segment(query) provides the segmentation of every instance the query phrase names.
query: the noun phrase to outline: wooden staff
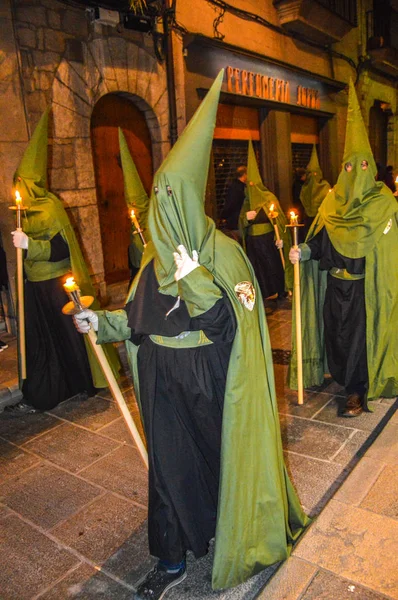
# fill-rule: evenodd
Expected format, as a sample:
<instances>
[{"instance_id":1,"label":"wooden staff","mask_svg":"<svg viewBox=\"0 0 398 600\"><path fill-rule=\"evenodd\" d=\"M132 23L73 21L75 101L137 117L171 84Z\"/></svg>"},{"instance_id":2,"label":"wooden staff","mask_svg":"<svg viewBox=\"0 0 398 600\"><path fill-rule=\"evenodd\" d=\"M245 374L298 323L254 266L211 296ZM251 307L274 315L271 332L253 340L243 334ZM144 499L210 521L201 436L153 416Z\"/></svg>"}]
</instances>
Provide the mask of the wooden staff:
<instances>
[{"instance_id":1,"label":"wooden staff","mask_svg":"<svg viewBox=\"0 0 398 600\"><path fill-rule=\"evenodd\" d=\"M300 266L298 261L294 266L294 287L295 307L296 337L297 374L298 392L298 404L301 405L304 403L303 372L302 343L301 307L300 282ZM298 230L303 224L298 224L298 215L292 211L290 213L290 224L286 227L291 227L293 234L293 248L298 250Z\"/></svg>"},{"instance_id":2,"label":"wooden staff","mask_svg":"<svg viewBox=\"0 0 398 600\"><path fill-rule=\"evenodd\" d=\"M91 346L100 365L107 382L112 395L119 408L141 456L141 457L148 469L148 455L146 449L132 417L103 349L102 346L97 344L97 335L90 322L90 329L87 335ZM62 311L64 314L73 315L83 311L91 305L94 299L92 296L80 296L80 291L77 285L72 278L68 278L66 283L63 285L71 300L63 307Z\"/></svg>"},{"instance_id":3,"label":"wooden staff","mask_svg":"<svg viewBox=\"0 0 398 600\"><path fill-rule=\"evenodd\" d=\"M25 322L24 299L24 285L23 262L24 257L22 248L16 248L17 256L17 310L18 336L20 360L20 376L22 380L26 379L26 345ZM8 208L16 211L16 231L22 232L21 217L21 211L25 209L22 205L22 199L18 190L15 192L16 200L16 205Z\"/></svg>"},{"instance_id":4,"label":"wooden staff","mask_svg":"<svg viewBox=\"0 0 398 600\"><path fill-rule=\"evenodd\" d=\"M277 241L281 240L279 232L279 230L276 219L277 219L279 213L278 212L274 210L274 204L271 204L270 208L269 217L270 220L273 225ZM280 256L283 267L284 271L285 269L285 261L284 257L283 250L284 249L280 248L279 249Z\"/></svg>"}]
</instances>

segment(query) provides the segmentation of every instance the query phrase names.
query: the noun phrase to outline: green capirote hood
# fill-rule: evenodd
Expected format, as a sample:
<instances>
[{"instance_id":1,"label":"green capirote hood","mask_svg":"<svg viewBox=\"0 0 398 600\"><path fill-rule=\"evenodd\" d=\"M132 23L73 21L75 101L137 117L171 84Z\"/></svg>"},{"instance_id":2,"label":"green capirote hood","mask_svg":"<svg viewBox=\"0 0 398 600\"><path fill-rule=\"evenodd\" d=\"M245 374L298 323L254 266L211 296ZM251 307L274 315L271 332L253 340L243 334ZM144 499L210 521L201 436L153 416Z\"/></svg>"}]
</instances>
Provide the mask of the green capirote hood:
<instances>
[{"instance_id":1,"label":"green capirote hood","mask_svg":"<svg viewBox=\"0 0 398 600\"><path fill-rule=\"evenodd\" d=\"M329 236L335 249L343 255L350 258L360 258L368 255L377 243L396 209L396 201L391 191L382 183L375 180L377 170L353 82L350 79L345 145L342 169L336 184L333 189L326 197L319 209Z\"/></svg>"},{"instance_id":2,"label":"green capirote hood","mask_svg":"<svg viewBox=\"0 0 398 600\"><path fill-rule=\"evenodd\" d=\"M300 200L304 207L306 215L313 218L316 215L319 207L331 188L330 184L323 178L323 174L319 162L315 144L313 146L310 160L306 168L307 172L305 181L301 189L300 196Z\"/></svg>"},{"instance_id":3,"label":"green capirote hood","mask_svg":"<svg viewBox=\"0 0 398 600\"><path fill-rule=\"evenodd\" d=\"M174 279L175 267L173 255L178 245L184 245L191 256L193 250L198 250L200 263L211 271L214 258L214 222L205 215L204 208L205 193L215 124L220 93L225 70L221 70L201 104L155 175L149 209L148 228L156 251L155 268L160 293L177 296L177 285Z\"/></svg>"}]
</instances>

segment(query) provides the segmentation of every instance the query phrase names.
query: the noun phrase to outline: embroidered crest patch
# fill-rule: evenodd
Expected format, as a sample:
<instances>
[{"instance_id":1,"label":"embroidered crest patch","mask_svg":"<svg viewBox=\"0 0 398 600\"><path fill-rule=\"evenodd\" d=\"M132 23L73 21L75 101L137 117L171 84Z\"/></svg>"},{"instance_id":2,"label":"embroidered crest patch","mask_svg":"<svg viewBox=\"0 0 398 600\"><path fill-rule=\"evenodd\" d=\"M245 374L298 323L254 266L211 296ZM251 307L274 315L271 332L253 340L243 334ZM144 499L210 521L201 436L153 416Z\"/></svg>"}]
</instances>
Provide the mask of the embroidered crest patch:
<instances>
[{"instance_id":1,"label":"embroidered crest patch","mask_svg":"<svg viewBox=\"0 0 398 600\"><path fill-rule=\"evenodd\" d=\"M234 290L239 300L244 307L251 311L253 310L255 304L256 296L255 289L252 283L247 281L243 281L235 285Z\"/></svg>"}]
</instances>

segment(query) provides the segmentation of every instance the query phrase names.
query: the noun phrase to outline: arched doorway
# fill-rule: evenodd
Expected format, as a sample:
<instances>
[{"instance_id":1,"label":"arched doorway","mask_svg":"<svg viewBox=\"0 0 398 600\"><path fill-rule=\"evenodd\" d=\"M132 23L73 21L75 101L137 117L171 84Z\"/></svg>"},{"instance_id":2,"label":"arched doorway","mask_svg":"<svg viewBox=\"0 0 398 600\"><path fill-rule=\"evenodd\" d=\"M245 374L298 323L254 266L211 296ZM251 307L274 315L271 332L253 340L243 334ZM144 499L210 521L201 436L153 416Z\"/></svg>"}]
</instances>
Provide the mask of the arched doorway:
<instances>
[{"instance_id":1,"label":"arched doorway","mask_svg":"<svg viewBox=\"0 0 398 600\"><path fill-rule=\"evenodd\" d=\"M123 175L121 167L118 134L118 126L122 129L127 141L128 146L146 191L149 193L153 176L152 151L151 137L144 115L133 103L127 95L108 94L100 98L94 108L91 119L91 138L97 197L104 262L105 280L108 285L129 279L128 254L131 225L124 197Z\"/></svg>"}]
</instances>

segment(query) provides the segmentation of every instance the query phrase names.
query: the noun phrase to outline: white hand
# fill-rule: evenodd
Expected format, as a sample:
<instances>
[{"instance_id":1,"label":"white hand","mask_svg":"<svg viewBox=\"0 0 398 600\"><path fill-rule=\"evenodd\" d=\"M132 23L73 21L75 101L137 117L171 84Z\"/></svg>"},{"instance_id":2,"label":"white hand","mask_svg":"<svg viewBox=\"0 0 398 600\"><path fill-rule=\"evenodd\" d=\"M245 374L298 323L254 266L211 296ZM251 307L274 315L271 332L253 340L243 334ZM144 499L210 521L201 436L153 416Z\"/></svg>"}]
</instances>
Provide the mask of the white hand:
<instances>
[{"instance_id":1,"label":"white hand","mask_svg":"<svg viewBox=\"0 0 398 600\"><path fill-rule=\"evenodd\" d=\"M93 311L89 309L85 309L85 310L73 316L74 323L77 329L81 333L88 333L90 329L90 322L92 325L94 330L98 332L98 318L97 314Z\"/></svg>"},{"instance_id":2,"label":"white hand","mask_svg":"<svg viewBox=\"0 0 398 600\"><path fill-rule=\"evenodd\" d=\"M189 256L186 249L182 244L177 247L178 252L173 253L174 260L177 268L176 272L174 276L176 281L180 280L187 275L192 271L199 266L198 258L198 254L196 250L192 250L192 260Z\"/></svg>"},{"instance_id":3,"label":"white hand","mask_svg":"<svg viewBox=\"0 0 398 600\"><path fill-rule=\"evenodd\" d=\"M253 220L256 218L257 214L258 213L254 210L252 210L247 212L246 213L246 218L248 221Z\"/></svg>"},{"instance_id":4,"label":"white hand","mask_svg":"<svg viewBox=\"0 0 398 600\"><path fill-rule=\"evenodd\" d=\"M278 250L283 248L283 241L281 238L280 240L276 240L275 242L275 246L276 246Z\"/></svg>"},{"instance_id":5,"label":"white hand","mask_svg":"<svg viewBox=\"0 0 398 600\"><path fill-rule=\"evenodd\" d=\"M299 262L301 258L301 249L299 248L293 248L293 246L290 250L289 254L289 258L292 264L295 264Z\"/></svg>"},{"instance_id":6,"label":"white hand","mask_svg":"<svg viewBox=\"0 0 398 600\"><path fill-rule=\"evenodd\" d=\"M28 237L23 231L13 231L11 233L13 237L13 243L16 248L28 249L29 238Z\"/></svg>"}]
</instances>

